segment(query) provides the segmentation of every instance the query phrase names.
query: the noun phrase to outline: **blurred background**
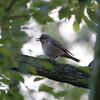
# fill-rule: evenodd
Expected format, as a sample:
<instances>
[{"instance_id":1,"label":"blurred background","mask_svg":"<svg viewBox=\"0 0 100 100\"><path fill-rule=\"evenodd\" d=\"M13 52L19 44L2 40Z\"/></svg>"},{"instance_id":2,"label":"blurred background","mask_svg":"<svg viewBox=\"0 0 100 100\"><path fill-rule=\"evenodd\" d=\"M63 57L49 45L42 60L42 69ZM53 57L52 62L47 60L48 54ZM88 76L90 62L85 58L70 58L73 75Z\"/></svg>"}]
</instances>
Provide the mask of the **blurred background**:
<instances>
[{"instance_id":1,"label":"blurred background","mask_svg":"<svg viewBox=\"0 0 100 100\"><path fill-rule=\"evenodd\" d=\"M93 51L95 40L95 34L91 31L89 30L87 25L83 22L81 23L80 28L77 33L76 31L75 33L74 27L73 29L73 24L75 19L74 16L68 21L64 20L60 21L58 18L58 16L57 12L52 14L52 18L57 22L49 23L48 25L44 25L42 26L38 24L35 20L31 18L27 24L23 26L23 28L27 27L27 29L21 29L26 32L31 39L26 43L25 43L21 49L21 52L26 55L44 58L47 58L44 54L42 50L41 43L36 41L36 38L40 37L42 33L43 34L47 34L55 38L61 42L66 48L75 55L75 57L79 58L81 60L80 63L77 63L71 60L64 58L58 58L57 61L62 63L66 63L73 64L80 66L87 66L93 59ZM61 83L57 82L47 79L42 80L38 82L33 82L34 76L30 77L31 76L27 77L26 75L25 80L26 80L25 82L26 86L33 90L33 86L36 92L37 91L35 94L33 91L33 94L27 94L28 93L26 91L27 96L27 98L30 98L30 95L37 100L59 100L51 95L47 93L42 92L38 92L39 87L43 84L45 83L47 85L53 87L55 92L59 91L63 91L66 90L65 96L60 98L59 99L60 100L88 100L88 90L76 87L65 83ZM29 83L33 83L34 84L29 85L31 84ZM21 84L21 86L26 87ZM24 91L22 92L25 92L25 89ZM27 88L26 90L27 91Z\"/></svg>"},{"instance_id":2,"label":"blurred background","mask_svg":"<svg viewBox=\"0 0 100 100\"><path fill-rule=\"evenodd\" d=\"M74 54L75 57L81 60L79 64L71 60L64 58L59 58L55 60L61 63L70 64L71 64L79 66L88 66L89 63L93 60L94 56L95 33L88 25L90 25L91 14L93 15L90 11L88 14L88 10L93 11L90 9L96 10L97 4L97 3L90 0L87 4L87 1L81 2L80 3L80 0L73 1L75 0L68 1L70 0L66 0L66 2L59 2L52 0L41 0L37 1L31 0L32 1L25 0L17 1L17 3L15 2L14 6L12 6L14 2L13 0L8 0L6 4L5 3L5 8L7 7L9 8L4 10L3 4L4 6L4 1L0 2L1 8L0 12L1 14L0 23L1 28L0 29L0 55L1 66L4 66L4 68L1 67L1 74L3 73L7 77L11 75L10 74L9 72L4 73L3 72L7 67L9 65L13 66L12 65L16 66L16 62L14 61L13 60L13 55L20 53L31 56L36 57L44 58L48 58L49 57L45 56L42 50L41 43L36 41L36 38L38 38L43 34L47 34L51 36L60 41L70 52ZM22 96L19 96L19 100L88 100L88 98L89 90L87 89L77 87L64 83L57 82L49 79L38 76L28 75L20 75L24 78L24 82L20 82L20 83L17 87L18 90L19 89L18 93ZM0 94L2 98L6 95L7 95L7 91L10 89L7 84L7 78L6 80L1 81L1 88L0 86L1 91ZM89 20L89 22L88 20L80 16L82 11L84 15L86 15ZM8 95L7 98L5 99L0 99L3 100L11 100L11 99ZM75 10L74 14L70 13L70 12L74 11ZM85 9L83 10L78 10L82 8L81 7ZM1 76L1 80L3 76L4 77L2 74ZM68 12L65 12L65 8L66 10ZM10 59L12 61L9 61L9 57ZM3 82L6 83L6 84L3 84ZM81 19L80 23L79 19ZM6 91L6 92L2 92L2 91ZM80 6L83 5L85 6ZM88 7L86 6L89 5ZM28 14L29 16L26 15ZM14 63L9 63L12 62Z\"/></svg>"}]
</instances>

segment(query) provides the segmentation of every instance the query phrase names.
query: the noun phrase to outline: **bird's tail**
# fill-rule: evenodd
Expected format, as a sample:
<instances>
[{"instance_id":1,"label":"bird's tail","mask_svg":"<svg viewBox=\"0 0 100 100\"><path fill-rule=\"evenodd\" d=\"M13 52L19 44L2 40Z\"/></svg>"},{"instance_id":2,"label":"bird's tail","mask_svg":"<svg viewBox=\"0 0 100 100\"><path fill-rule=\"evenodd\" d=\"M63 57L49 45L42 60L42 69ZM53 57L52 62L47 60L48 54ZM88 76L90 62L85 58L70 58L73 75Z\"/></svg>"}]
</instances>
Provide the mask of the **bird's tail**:
<instances>
[{"instance_id":1,"label":"bird's tail","mask_svg":"<svg viewBox=\"0 0 100 100\"><path fill-rule=\"evenodd\" d=\"M64 57L65 57L73 60L77 62L80 62L80 60L70 55L66 54L61 56Z\"/></svg>"}]
</instances>

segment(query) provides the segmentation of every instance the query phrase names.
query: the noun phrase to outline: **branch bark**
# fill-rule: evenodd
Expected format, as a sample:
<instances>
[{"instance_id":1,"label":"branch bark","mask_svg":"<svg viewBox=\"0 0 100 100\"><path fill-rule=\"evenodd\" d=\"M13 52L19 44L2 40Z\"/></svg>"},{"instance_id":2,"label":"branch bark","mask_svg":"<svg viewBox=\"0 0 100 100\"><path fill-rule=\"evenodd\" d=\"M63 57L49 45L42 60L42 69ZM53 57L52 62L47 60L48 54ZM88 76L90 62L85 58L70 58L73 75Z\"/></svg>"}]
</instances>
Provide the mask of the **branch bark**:
<instances>
[{"instance_id":1,"label":"branch bark","mask_svg":"<svg viewBox=\"0 0 100 100\"><path fill-rule=\"evenodd\" d=\"M41 76L57 81L65 83L73 84L72 85L84 88L89 88L88 81L84 81L82 80L87 80L85 79L89 80L90 76L90 74L79 67L69 64L63 64L56 62L58 61L53 61L48 59L44 59L33 57L28 56L24 55L21 55L17 57L16 60L17 61L19 66L18 67L17 69L13 67L10 69L18 71L25 74L29 74ZM89 69L89 67L86 68Z\"/></svg>"}]
</instances>

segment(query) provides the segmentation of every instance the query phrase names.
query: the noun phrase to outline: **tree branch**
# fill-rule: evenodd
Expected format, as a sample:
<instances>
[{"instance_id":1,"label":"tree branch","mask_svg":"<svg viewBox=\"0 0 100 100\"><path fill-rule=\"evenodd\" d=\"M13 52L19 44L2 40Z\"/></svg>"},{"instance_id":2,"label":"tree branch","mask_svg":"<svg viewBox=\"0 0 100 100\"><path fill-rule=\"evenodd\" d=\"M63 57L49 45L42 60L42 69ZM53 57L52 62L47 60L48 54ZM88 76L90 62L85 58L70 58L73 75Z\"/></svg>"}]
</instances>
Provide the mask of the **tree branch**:
<instances>
[{"instance_id":1,"label":"tree branch","mask_svg":"<svg viewBox=\"0 0 100 100\"><path fill-rule=\"evenodd\" d=\"M13 67L10 69L18 71L25 74L29 74L42 76L53 80L65 83L73 84L72 85L84 88L89 88L88 82L86 81L82 81L84 80L88 79L87 80L90 78L90 74L87 72L81 69L79 69L81 68L70 64L62 64L55 61L50 60L48 59L44 59L32 57L24 55L21 55L17 57L16 60L17 61L19 66L18 65L18 69L17 69ZM86 68L89 69L89 67ZM28 70L25 70L26 69Z\"/></svg>"}]
</instances>

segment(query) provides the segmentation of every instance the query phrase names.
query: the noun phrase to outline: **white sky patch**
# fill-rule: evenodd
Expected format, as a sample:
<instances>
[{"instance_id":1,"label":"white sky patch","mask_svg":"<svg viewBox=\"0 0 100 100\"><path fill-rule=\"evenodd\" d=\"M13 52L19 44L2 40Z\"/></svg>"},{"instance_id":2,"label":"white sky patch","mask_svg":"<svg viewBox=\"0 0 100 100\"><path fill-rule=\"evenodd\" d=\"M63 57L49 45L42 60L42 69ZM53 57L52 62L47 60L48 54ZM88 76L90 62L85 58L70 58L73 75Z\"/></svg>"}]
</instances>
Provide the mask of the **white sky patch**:
<instances>
[{"instance_id":1,"label":"white sky patch","mask_svg":"<svg viewBox=\"0 0 100 100\"><path fill-rule=\"evenodd\" d=\"M71 48L68 50L73 54L75 55L73 56L81 60L79 63L79 65L83 66L87 66L93 59L93 54L91 53L89 53L88 48L86 45L80 45L80 43L78 44L79 43L75 44L77 43L73 44ZM62 23L59 27L59 29L60 33L65 40L69 43L71 43L75 41L77 37L77 32L76 34L73 28L73 22L75 21L75 17L73 15L72 18L68 21L66 21L62 22ZM94 44L95 42L95 34L93 34L91 38L91 40ZM85 24L83 20L82 23L80 25L80 30L84 25ZM70 63L76 63L74 61L67 59L69 62Z\"/></svg>"},{"instance_id":2,"label":"white sky patch","mask_svg":"<svg viewBox=\"0 0 100 100\"><path fill-rule=\"evenodd\" d=\"M69 21L65 21L59 26L59 30L63 38L69 42L73 42L76 38L77 37L75 31L74 33L73 27L74 17L72 17Z\"/></svg>"},{"instance_id":3,"label":"white sky patch","mask_svg":"<svg viewBox=\"0 0 100 100\"><path fill-rule=\"evenodd\" d=\"M55 8L57 9L52 10L49 14L50 17L55 21L60 21L58 15L59 15L58 11L60 10L60 7Z\"/></svg>"},{"instance_id":4,"label":"white sky patch","mask_svg":"<svg viewBox=\"0 0 100 100\"><path fill-rule=\"evenodd\" d=\"M34 82L34 79L36 78L36 76L31 76L29 77L29 76L24 76L24 78L27 79L25 80L25 85L23 83L21 83L21 86L23 86L24 90L27 90L25 86L26 85L27 87L31 89L34 89L36 92L38 92L38 89L41 83L42 84L45 81L45 79L39 81ZM34 82L34 84L29 84ZM27 81L28 80L28 81Z\"/></svg>"},{"instance_id":5,"label":"white sky patch","mask_svg":"<svg viewBox=\"0 0 100 100\"><path fill-rule=\"evenodd\" d=\"M95 46L96 37L95 33L94 35L93 33L91 36L91 41Z\"/></svg>"},{"instance_id":6,"label":"white sky patch","mask_svg":"<svg viewBox=\"0 0 100 100\"><path fill-rule=\"evenodd\" d=\"M27 42L29 43L24 44L22 49L20 50L24 53L23 54L36 57L37 56L41 55L42 54L43 54L42 48L40 43L33 42L33 45L32 42Z\"/></svg>"},{"instance_id":7,"label":"white sky patch","mask_svg":"<svg viewBox=\"0 0 100 100\"><path fill-rule=\"evenodd\" d=\"M77 44L75 46L75 44L70 48L72 49L70 49L72 53L73 53L76 58L80 59L80 61L79 65L83 66L87 66L93 59L93 54L89 53L88 49L85 45L81 45Z\"/></svg>"},{"instance_id":8,"label":"white sky patch","mask_svg":"<svg viewBox=\"0 0 100 100\"><path fill-rule=\"evenodd\" d=\"M80 100L88 100L88 96L90 96L86 94L88 93L84 93L81 97Z\"/></svg>"},{"instance_id":9,"label":"white sky patch","mask_svg":"<svg viewBox=\"0 0 100 100\"><path fill-rule=\"evenodd\" d=\"M30 19L26 24L22 26L22 31L25 31L28 35L30 37L36 36L40 36L41 32L41 26L40 25L36 23L36 21L31 18Z\"/></svg>"},{"instance_id":10,"label":"white sky patch","mask_svg":"<svg viewBox=\"0 0 100 100\"><path fill-rule=\"evenodd\" d=\"M39 38L42 33L41 32L41 26L36 23L33 19L30 19L28 23L25 25L21 27L27 27L27 29L21 29L24 31L28 34L29 37L32 37L28 42L24 44L22 50L21 48L22 53L26 55L35 56L42 55L43 53L41 45L42 44L38 41L37 43L36 38Z\"/></svg>"}]
</instances>

